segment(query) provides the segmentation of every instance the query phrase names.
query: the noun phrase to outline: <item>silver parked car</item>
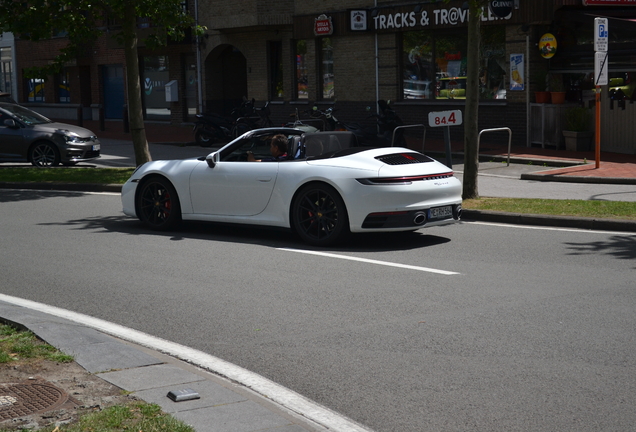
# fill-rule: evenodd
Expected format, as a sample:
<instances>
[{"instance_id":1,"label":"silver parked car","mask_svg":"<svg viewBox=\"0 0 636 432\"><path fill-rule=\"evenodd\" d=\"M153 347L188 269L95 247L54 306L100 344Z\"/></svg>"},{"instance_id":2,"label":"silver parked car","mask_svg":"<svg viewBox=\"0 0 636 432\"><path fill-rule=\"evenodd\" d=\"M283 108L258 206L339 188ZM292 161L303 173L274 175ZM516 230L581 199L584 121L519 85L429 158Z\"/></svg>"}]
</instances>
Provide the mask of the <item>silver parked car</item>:
<instances>
[{"instance_id":1,"label":"silver parked car","mask_svg":"<svg viewBox=\"0 0 636 432\"><path fill-rule=\"evenodd\" d=\"M96 159L100 157L101 144L93 132L87 129L73 125L55 122L31 110L20 105L0 102L0 161L27 161L38 167L45 167L56 166L60 164L71 165Z\"/></svg>"}]
</instances>

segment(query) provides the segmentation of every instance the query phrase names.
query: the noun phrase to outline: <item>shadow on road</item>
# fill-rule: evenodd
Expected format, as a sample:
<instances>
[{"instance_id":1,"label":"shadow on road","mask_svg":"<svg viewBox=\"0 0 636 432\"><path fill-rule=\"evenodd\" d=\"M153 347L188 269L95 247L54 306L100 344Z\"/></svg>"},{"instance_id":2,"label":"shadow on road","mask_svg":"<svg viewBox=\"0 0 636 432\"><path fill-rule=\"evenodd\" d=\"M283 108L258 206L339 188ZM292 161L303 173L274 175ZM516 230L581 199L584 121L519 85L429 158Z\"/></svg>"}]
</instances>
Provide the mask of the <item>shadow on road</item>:
<instances>
[{"instance_id":1,"label":"shadow on road","mask_svg":"<svg viewBox=\"0 0 636 432\"><path fill-rule=\"evenodd\" d=\"M572 251L569 255L593 255L603 253L613 256L619 259L623 259L635 261L636 259L636 236L626 236L616 235L605 241L599 241L587 243L565 243Z\"/></svg>"},{"instance_id":2,"label":"shadow on road","mask_svg":"<svg viewBox=\"0 0 636 432\"><path fill-rule=\"evenodd\" d=\"M8 202L31 201L59 197L65 197L69 198L82 196L86 192L60 191L30 190L8 189L0 189L0 202Z\"/></svg>"},{"instance_id":3,"label":"shadow on road","mask_svg":"<svg viewBox=\"0 0 636 432\"><path fill-rule=\"evenodd\" d=\"M302 248L306 250L325 250L325 248L311 247L298 240L290 230L279 228L257 226L214 223L191 221L184 221L178 230L163 232L148 230L139 220L126 216L119 216L100 217L72 220L62 223L44 223L40 225L60 225L67 226L74 230L90 230L98 232L115 232L133 235L145 235L159 237L172 241L179 241L188 239L227 242L258 245L275 248ZM449 242L448 238L425 234L421 232L411 232L407 233L380 233L358 234L352 235L344 244L328 248L332 251L354 252L358 251L373 252L416 249L433 246Z\"/></svg>"}]
</instances>

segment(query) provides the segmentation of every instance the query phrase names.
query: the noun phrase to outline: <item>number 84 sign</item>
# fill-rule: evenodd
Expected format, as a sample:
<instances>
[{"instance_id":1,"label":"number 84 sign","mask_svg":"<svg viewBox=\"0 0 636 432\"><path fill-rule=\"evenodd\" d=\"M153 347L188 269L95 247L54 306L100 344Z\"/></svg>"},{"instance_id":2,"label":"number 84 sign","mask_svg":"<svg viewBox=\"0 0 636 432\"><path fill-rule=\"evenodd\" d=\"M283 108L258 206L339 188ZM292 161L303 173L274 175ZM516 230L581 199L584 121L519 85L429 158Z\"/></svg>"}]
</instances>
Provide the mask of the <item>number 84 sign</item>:
<instances>
[{"instance_id":1,"label":"number 84 sign","mask_svg":"<svg viewBox=\"0 0 636 432\"><path fill-rule=\"evenodd\" d=\"M463 120L462 116L462 112L459 110L453 110L449 111L435 112L430 112L428 116L429 125L430 127L453 126L461 125Z\"/></svg>"}]
</instances>

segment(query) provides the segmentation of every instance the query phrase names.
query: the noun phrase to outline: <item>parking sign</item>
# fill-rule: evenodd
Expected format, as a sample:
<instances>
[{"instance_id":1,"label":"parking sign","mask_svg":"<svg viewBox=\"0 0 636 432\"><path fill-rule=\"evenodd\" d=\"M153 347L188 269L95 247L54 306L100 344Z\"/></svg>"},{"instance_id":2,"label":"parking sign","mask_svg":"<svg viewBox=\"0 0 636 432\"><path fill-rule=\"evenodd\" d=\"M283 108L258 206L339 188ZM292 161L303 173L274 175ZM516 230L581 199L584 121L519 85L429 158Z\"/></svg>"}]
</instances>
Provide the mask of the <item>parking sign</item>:
<instances>
[{"instance_id":1,"label":"parking sign","mask_svg":"<svg viewBox=\"0 0 636 432\"><path fill-rule=\"evenodd\" d=\"M594 21L594 40L595 48L594 48L596 52L608 52L608 18L601 18L597 17Z\"/></svg>"}]
</instances>

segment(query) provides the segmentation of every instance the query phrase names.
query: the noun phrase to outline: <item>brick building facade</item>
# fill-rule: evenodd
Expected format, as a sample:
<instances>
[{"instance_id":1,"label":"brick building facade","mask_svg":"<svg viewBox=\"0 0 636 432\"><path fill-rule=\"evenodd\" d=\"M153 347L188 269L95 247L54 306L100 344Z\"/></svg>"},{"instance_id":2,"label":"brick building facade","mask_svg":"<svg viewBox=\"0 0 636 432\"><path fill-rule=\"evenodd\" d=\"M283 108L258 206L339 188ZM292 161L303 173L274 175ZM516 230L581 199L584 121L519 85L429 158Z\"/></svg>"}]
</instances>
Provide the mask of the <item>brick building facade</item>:
<instances>
[{"instance_id":1,"label":"brick building facade","mask_svg":"<svg viewBox=\"0 0 636 432\"><path fill-rule=\"evenodd\" d=\"M295 0L199 0L198 22L208 29L198 45L191 41L171 45L156 54L140 49L142 77L147 91L151 86L158 96L145 96L147 119L177 122L192 121L194 112L204 110L227 114L243 97L254 98L258 107L270 100L273 124L284 124L296 109L303 113L313 106L335 106L339 119L371 125L365 109L379 99L391 100L395 110L407 124L427 124L429 112L464 108L467 13L461 0L407 3L396 1L371 2L359 0L310 2ZM480 91L479 128L511 127L515 144L559 146L564 106L590 104L589 86L593 65L586 56L576 55L578 49L587 50L591 41L586 35L592 30L590 18L595 14L612 18L635 15L633 6L603 7L585 6L581 0L514 0L501 3L510 5L510 13L502 18L485 7L481 23ZM110 93L105 82L112 65L123 65L123 51L104 38L94 50L68 67L69 103L81 105L88 116L97 112L89 107L119 104L107 101ZM546 75L539 72L551 72L567 88L569 101L561 108L535 105L534 90L543 90ZM61 41L52 40L37 47L23 41L17 42L18 77L24 68L48 61ZM631 51L609 67L618 80L628 85L636 63L633 44ZM60 104L59 77L54 77L45 83L44 103ZM548 59L539 49L543 35L553 34L558 45L557 54ZM165 103L161 98L162 85L173 80L178 83L179 101ZM617 144L621 138L607 138L607 148L631 153L636 151L634 144ZM21 79L19 101L28 102L27 80ZM451 140L462 142L463 127L451 128ZM611 124L617 114L603 119L603 131L618 130ZM442 129L427 127L426 138L441 138ZM507 140L507 135L495 134L492 139ZM621 129L636 122L621 121ZM511 57L524 63L511 65ZM621 132L626 138L632 131Z\"/></svg>"}]
</instances>

